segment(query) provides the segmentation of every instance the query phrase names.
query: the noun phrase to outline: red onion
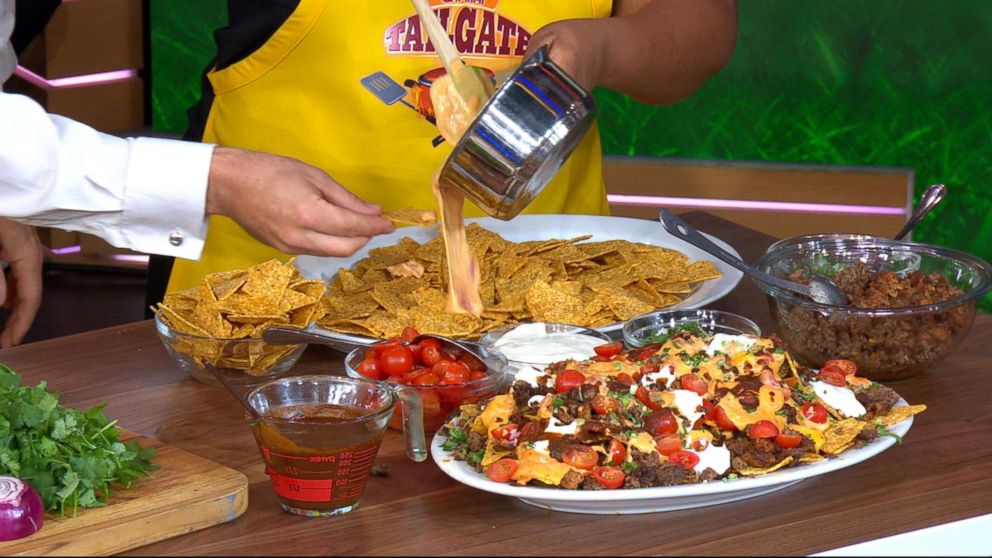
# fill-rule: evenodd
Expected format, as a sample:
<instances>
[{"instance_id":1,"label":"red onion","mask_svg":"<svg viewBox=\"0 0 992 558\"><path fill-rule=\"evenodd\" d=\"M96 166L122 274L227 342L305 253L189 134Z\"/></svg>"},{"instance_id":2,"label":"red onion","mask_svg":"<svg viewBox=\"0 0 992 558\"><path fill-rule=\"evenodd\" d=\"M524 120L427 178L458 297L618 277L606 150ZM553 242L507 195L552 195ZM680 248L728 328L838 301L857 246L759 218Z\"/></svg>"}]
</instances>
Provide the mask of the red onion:
<instances>
[{"instance_id":1,"label":"red onion","mask_svg":"<svg viewBox=\"0 0 992 558\"><path fill-rule=\"evenodd\" d=\"M7 476L0 476L0 541L15 540L29 536L41 529L44 519L44 508L37 492L22 480Z\"/></svg>"}]
</instances>

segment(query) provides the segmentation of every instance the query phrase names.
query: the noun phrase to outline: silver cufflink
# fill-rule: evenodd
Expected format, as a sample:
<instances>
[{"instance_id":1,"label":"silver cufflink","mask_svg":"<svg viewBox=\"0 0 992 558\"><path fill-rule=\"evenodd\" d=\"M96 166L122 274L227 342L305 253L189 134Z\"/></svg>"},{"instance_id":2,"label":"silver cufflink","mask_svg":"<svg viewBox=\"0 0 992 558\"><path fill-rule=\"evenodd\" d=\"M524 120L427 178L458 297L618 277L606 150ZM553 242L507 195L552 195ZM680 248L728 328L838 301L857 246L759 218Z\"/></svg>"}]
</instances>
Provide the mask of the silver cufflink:
<instances>
[{"instance_id":1,"label":"silver cufflink","mask_svg":"<svg viewBox=\"0 0 992 558\"><path fill-rule=\"evenodd\" d=\"M184 239L183 235L177 231L171 233L169 237L169 241L171 245L179 247L183 243Z\"/></svg>"}]
</instances>

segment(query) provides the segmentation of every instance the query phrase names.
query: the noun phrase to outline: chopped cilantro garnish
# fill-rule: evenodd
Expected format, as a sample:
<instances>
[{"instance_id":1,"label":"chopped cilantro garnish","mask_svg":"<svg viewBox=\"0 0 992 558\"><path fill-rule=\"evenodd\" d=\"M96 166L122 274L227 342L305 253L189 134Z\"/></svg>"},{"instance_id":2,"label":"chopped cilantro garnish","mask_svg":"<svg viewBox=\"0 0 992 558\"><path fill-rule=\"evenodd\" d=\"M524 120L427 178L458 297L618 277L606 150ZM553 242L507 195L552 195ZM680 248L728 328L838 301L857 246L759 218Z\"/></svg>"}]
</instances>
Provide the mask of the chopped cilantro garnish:
<instances>
[{"instance_id":1,"label":"chopped cilantro garnish","mask_svg":"<svg viewBox=\"0 0 992 558\"><path fill-rule=\"evenodd\" d=\"M644 340L648 343L665 343L672 337L679 333L686 332L698 337L705 337L708 335L697 322L690 322L662 331L660 330L651 335L645 337ZM676 342L676 347L678 347Z\"/></svg>"},{"instance_id":2,"label":"chopped cilantro garnish","mask_svg":"<svg viewBox=\"0 0 992 558\"><path fill-rule=\"evenodd\" d=\"M773 352L776 354L783 354L785 353L785 349L782 347L776 347Z\"/></svg>"},{"instance_id":3,"label":"chopped cilantro garnish","mask_svg":"<svg viewBox=\"0 0 992 558\"><path fill-rule=\"evenodd\" d=\"M889 431L883 426L878 426L876 429L877 434L880 436L886 436L893 437L897 442L900 446L902 442L902 437L896 434Z\"/></svg>"},{"instance_id":4,"label":"chopped cilantro garnish","mask_svg":"<svg viewBox=\"0 0 992 558\"><path fill-rule=\"evenodd\" d=\"M552 408L556 410L561 407L565 404L565 399L561 397L557 396L553 399L552 404Z\"/></svg>"},{"instance_id":5,"label":"chopped cilantro garnish","mask_svg":"<svg viewBox=\"0 0 992 558\"><path fill-rule=\"evenodd\" d=\"M615 412L609 412L606 417L608 421L613 423L620 424L621 422L619 415Z\"/></svg>"},{"instance_id":6,"label":"chopped cilantro garnish","mask_svg":"<svg viewBox=\"0 0 992 558\"><path fill-rule=\"evenodd\" d=\"M622 471L626 474L630 474L637 470L638 466L636 462L628 461L623 463L620 467Z\"/></svg>"},{"instance_id":7,"label":"chopped cilantro garnish","mask_svg":"<svg viewBox=\"0 0 992 558\"><path fill-rule=\"evenodd\" d=\"M614 361L613 364L613 368L618 371L623 369L624 366L622 362L618 361Z\"/></svg>"},{"instance_id":8,"label":"chopped cilantro garnish","mask_svg":"<svg viewBox=\"0 0 992 558\"><path fill-rule=\"evenodd\" d=\"M466 460L472 463L476 463L477 464L481 462L485 454L485 448L482 448L473 452L468 452L466 456Z\"/></svg>"},{"instance_id":9,"label":"chopped cilantro garnish","mask_svg":"<svg viewBox=\"0 0 992 558\"><path fill-rule=\"evenodd\" d=\"M442 446L442 449L446 451L452 451L468 440L465 432L462 428L448 428L448 438Z\"/></svg>"}]
</instances>

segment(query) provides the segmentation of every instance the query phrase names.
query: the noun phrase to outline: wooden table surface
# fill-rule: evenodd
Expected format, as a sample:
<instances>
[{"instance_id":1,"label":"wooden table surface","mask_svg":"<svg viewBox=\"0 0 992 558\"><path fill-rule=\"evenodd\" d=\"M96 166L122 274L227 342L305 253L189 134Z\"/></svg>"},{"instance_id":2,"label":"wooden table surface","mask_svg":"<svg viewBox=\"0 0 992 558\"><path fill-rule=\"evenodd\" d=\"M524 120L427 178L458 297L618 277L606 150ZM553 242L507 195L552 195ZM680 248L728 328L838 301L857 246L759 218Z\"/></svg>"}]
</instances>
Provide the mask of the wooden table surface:
<instances>
[{"instance_id":1,"label":"wooden table surface","mask_svg":"<svg viewBox=\"0 0 992 558\"><path fill-rule=\"evenodd\" d=\"M0 360L22 373L27 383L46 379L66 404L84 408L107 400L106 414L120 419L121 426L240 470L250 478L249 510L235 521L131 551L137 555L269 554L292 555L330 554L507 555L530 554L806 554L992 512L992 389L988 378L992 365L992 316L979 315L970 334L956 352L927 374L890 384L911 403L926 403L930 408L917 419L904 442L861 464L808 480L771 494L733 503L684 511L628 516L592 516L552 512L460 485L443 474L430 460L416 465L404 457L400 435L388 433L377 462L388 465L388 477L371 477L359 510L335 518L307 519L284 513L279 507L240 407L226 392L185 377L166 354L149 321L31 344L0 352ZM732 244L746 260L753 261L773 239L700 212L687 215L688 222ZM712 307L747 315L772 332L769 311L761 294L746 277L735 290ZM342 371L342 354L320 347L310 347L295 370L301 373Z\"/></svg>"}]
</instances>

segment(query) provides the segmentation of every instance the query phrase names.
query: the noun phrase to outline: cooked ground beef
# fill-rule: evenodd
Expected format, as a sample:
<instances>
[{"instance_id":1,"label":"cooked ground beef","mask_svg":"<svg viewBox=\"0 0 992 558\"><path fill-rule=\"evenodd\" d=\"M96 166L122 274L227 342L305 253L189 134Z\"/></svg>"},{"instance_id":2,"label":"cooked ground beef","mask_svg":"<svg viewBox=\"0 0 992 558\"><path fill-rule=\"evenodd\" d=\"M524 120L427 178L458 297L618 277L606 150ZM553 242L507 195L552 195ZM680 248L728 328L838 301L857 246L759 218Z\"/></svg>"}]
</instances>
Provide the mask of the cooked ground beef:
<instances>
[{"instance_id":1,"label":"cooked ground beef","mask_svg":"<svg viewBox=\"0 0 992 558\"><path fill-rule=\"evenodd\" d=\"M867 410L871 417L883 416L887 414L899 398L898 394L890 388L880 385L874 385L856 394L856 398Z\"/></svg>"},{"instance_id":2,"label":"cooked ground beef","mask_svg":"<svg viewBox=\"0 0 992 558\"><path fill-rule=\"evenodd\" d=\"M801 443L794 448L785 449L780 447L773 439L760 439L754 440L744 437L727 440L726 445L732 456L731 462L733 469L740 470L745 467L766 468L773 466L789 456L797 457L804 454L815 452L815 446L812 441L804 437Z\"/></svg>"},{"instance_id":3,"label":"cooked ground beef","mask_svg":"<svg viewBox=\"0 0 992 558\"><path fill-rule=\"evenodd\" d=\"M809 366L819 366L828 359L848 358L857 363L860 375L877 380L894 379L914 374L948 353L955 334L969 328L975 311L972 305L961 305L942 312L871 318L836 314L824 315L818 312L784 303L777 303L772 306L782 334L791 353ZM926 275L914 271L902 276L889 271L871 272L864 263L856 263L831 277L848 297L851 305L860 308L897 308L932 304L960 295L962 291L948 282L939 272ZM809 282L804 270L797 270L788 278L800 282Z\"/></svg>"},{"instance_id":4,"label":"cooked ground beef","mask_svg":"<svg viewBox=\"0 0 992 558\"><path fill-rule=\"evenodd\" d=\"M561 481L560 486L561 488L573 490L578 488L583 483L583 475L571 469L569 472L565 474Z\"/></svg>"},{"instance_id":5,"label":"cooked ground beef","mask_svg":"<svg viewBox=\"0 0 992 558\"><path fill-rule=\"evenodd\" d=\"M474 452L486 447L487 439L487 435L472 431L467 435L467 444L469 451Z\"/></svg>"},{"instance_id":6,"label":"cooked ground beef","mask_svg":"<svg viewBox=\"0 0 992 558\"><path fill-rule=\"evenodd\" d=\"M873 441L878 438L878 434L877 429L870 425L865 428L859 433L858 440L867 443Z\"/></svg>"},{"instance_id":7,"label":"cooked ground beef","mask_svg":"<svg viewBox=\"0 0 992 558\"><path fill-rule=\"evenodd\" d=\"M635 449L631 449L631 457L638 467L625 476L624 488L635 488L659 486L673 486L683 484L689 480L689 471L680 465L667 462L661 462L657 453L648 454L642 453Z\"/></svg>"}]
</instances>

